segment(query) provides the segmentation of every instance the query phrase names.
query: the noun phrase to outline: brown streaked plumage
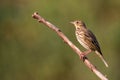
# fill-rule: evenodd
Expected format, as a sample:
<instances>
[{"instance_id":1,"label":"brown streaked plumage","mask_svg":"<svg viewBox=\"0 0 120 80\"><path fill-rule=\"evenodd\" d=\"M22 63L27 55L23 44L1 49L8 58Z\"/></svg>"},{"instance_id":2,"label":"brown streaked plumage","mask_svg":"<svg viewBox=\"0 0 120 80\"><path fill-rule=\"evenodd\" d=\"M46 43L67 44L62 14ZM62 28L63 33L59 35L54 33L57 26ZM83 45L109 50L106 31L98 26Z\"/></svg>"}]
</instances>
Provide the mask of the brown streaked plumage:
<instances>
[{"instance_id":1,"label":"brown streaked plumage","mask_svg":"<svg viewBox=\"0 0 120 80\"><path fill-rule=\"evenodd\" d=\"M77 21L70 22L73 24L74 24L74 25L76 29L75 33L78 41L82 46L88 50L90 50L89 53L92 51L94 51L101 59L104 63L107 68L108 66L108 65L104 58L102 53L98 42L94 34L89 30L87 28L84 22L82 21L77 20ZM85 55L88 54L87 52Z\"/></svg>"}]
</instances>

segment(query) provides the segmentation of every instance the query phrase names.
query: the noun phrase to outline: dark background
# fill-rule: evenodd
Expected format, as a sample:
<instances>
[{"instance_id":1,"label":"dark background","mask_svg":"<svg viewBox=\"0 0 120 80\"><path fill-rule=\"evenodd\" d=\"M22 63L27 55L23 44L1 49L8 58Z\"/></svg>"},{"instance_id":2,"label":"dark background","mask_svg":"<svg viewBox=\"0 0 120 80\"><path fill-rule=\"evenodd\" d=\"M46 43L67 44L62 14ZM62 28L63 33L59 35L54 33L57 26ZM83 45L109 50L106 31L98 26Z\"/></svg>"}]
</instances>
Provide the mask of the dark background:
<instances>
[{"instance_id":1,"label":"dark background","mask_svg":"<svg viewBox=\"0 0 120 80\"><path fill-rule=\"evenodd\" d=\"M75 29L72 24L68 23L71 21L78 20L83 20L86 24L88 28L92 30L97 37L98 40L101 46L101 48L105 58L109 65L109 68L106 68L103 63L100 59L99 57L92 53L88 55L89 60L103 73L111 80L120 80L120 73L119 68L120 64L119 60L120 52L119 54L120 47L119 49L120 43L120 0L33 0L1 0L0 3L0 80L99 80L99 78L88 69L79 58L72 49L68 46L57 36L55 32L54 32L44 25L39 23L30 16L36 11L39 12L41 16L48 20L52 23L60 28L67 37L83 51L85 50L77 41L74 32Z\"/></svg>"}]
</instances>

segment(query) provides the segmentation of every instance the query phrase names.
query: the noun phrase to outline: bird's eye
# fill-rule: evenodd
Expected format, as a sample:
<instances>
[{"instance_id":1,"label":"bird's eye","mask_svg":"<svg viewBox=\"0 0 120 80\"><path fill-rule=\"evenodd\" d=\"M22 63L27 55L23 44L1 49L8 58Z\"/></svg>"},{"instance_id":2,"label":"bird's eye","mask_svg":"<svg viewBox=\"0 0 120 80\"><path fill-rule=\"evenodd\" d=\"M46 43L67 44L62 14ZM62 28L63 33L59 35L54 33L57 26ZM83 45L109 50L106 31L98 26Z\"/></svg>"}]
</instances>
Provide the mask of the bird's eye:
<instances>
[{"instance_id":1,"label":"bird's eye","mask_svg":"<svg viewBox=\"0 0 120 80\"><path fill-rule=\"evenodd\" d=\"M78 24L80 22L77 21L76 23Z\"/></svg>"}]
</instances>

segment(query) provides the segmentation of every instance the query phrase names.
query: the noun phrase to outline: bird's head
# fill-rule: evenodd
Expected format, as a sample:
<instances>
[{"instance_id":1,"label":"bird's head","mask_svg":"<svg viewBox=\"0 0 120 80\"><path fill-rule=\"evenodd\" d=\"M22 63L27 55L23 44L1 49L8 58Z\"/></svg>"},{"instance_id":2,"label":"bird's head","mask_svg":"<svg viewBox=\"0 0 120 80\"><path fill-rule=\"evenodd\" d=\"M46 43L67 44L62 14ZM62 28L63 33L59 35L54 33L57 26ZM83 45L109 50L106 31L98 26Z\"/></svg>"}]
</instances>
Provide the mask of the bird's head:
<instances>
[{"instance_id":1,"label":"bird's head","mask_svg":"<svg viewBox=\"0 0 120 80\"><path fill-rule=\"evenodd\" d=\"M82 27L86 28L86 26L84 22L79 20L77 20L69 23L73 24L76 28L84 28Z\"/></svg>"}]
</instances>

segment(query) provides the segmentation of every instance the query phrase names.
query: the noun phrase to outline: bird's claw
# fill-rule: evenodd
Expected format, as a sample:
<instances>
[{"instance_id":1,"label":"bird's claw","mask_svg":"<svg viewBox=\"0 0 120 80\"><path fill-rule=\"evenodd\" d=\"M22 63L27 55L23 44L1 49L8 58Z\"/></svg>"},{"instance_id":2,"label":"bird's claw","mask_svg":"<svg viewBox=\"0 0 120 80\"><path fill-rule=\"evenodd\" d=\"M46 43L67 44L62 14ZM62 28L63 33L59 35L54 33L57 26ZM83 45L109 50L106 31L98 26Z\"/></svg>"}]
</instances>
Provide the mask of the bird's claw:
<instances>
[{"instance_id":1,"label":"bird's claw","mask_svg":"<svg viewBox=\"0 0 120 80\"><path fill-rule=\"evenodd\" d=\"M82 59L84 61L86 55L83 53L81 54L80 55L80 59Z\"/></svg>"}]
</instances>

